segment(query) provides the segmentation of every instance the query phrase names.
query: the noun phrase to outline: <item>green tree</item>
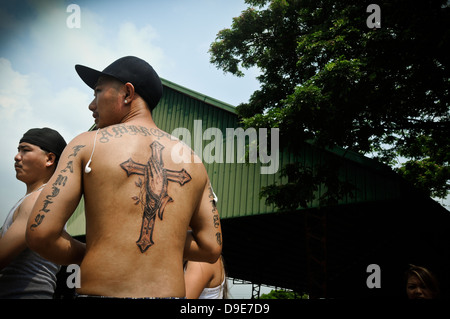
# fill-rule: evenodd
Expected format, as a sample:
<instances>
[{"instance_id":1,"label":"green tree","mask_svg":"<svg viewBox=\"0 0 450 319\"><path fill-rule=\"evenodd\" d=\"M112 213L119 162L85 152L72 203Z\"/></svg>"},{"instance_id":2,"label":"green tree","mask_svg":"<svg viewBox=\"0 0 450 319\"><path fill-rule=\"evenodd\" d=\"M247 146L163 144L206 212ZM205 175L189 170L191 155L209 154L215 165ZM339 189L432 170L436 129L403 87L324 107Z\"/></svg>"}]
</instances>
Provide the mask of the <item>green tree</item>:
<instances>
[{"instance_id":1,"label":"green tree","mask_svg":"<svg viewBox=\"0 0 450 319\"><path fill-rule=\"evenodd\" d=\"M258 298L261 299L309 299L309 295L305 293L306 294L298 294L292 291L278 290L272 290L267 294L263 294Z\"/></svg>"},{"instance_id":2,"label":"green tree","mask_svg":"<svg viewBox=\"0 0 450 319\"><path fill-rule=\"evenodd\" d=\"M413 0L377 1L381 11L380 28L369 28L367 21L372 12L366 12L369 2L342 0L245 0L250 7L233 19L231 27L220 31L210 48L211 62L221 69L237 76L244 76L243 69L254 67L260 68L260 89L253 93L248 102L237 106L238 113L245 127L280 127L280 143L295 152L299 150L300 141L312 141L316 147L339 147L373 157L390 166L428 195L444 198L450 189L450 113L450 55L446 48L450 47L450 9L447 0ZM283 208L290 209L305 205L320 184L325 183L330 190L324 201L335 202L344 194L351 194L352 187L339 179L337 173L339 163L325 162L315 173L297 162L282 169L288 180L287 184L267 186L262 193L271 202ZM294 200L285 201L286 192L298 195Z\"/></svg>"}]
</instances>

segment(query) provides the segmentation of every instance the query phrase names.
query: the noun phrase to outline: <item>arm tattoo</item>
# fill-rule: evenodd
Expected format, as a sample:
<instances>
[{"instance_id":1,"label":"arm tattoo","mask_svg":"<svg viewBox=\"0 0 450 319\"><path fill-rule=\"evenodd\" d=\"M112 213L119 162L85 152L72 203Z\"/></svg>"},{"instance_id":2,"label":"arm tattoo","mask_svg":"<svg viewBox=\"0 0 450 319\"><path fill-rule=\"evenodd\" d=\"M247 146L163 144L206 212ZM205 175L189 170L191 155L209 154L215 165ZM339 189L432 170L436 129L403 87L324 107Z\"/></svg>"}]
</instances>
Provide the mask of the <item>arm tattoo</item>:
<instances>
[{"instance_id":1,"label":"arm tattoo","mask_svg":"<svg viewBox=\"0 0 450 319\"><path fill-rule=\"evenodd\" d=\"M216 202L214 198L214 195L212 187L210 185L209 190L209 196L210 202L212 206L212 208L211 212L214 214L218 213L217 212L217 209Z\"/></svg>"},{"instance_id":2,"label":"arm tattoo","mask_svg":"<svg viewBox=\"0 0 450 319\"><path fill-rule=\"evenodd\" d=\"M59 195L61 187L63 187L67 184L68 176L62 174L68 172L73 173L73 161L69 161L64 169L61 170L52 186L52 194L45 196L43 207L39 210L39 214L35 218L35 222L29 227L32 231L42 223L47 213L50 212L49 205L53 203L53 199ZM68 158L73 157L77 157L78 152L86 145L77 145L73 147L73 153L68 156Z\"/></svg>"},{"instance_id":3,"label":"arm tattoo","mask_svg":"<svg viewBox=\"0 0 450 319\"><path fill-rule=\"evenodd\" d=\"M216 239L219 246L223 245L222 244L222 237L220 232L217 232L216 235Z\"/></svg>"},{"instance_id":4,"label":"arm tattoo","mask_svg":"<svg viewBox=\"0 0 450 319\"><path fill-rule=\"evenodd\" d=\"M86 146L84 145L77 145L73 147L74 152L67 157L70 158L71 156L76 157L79 151L84 147Z\"/></svg>"},{"instance_id":5,"label":"arm tattoo","mask_svg":"<svg viewBox=\"0 0 450 319\"><path fill-rule=\"evenodd\" d=\"M121 168L126 171L128 177L133 174L143 176L144 180L139 179L135 184L140 190L140 195L132 197L136 205L140 203L142 207L143 211L141 230L139 238L136 243L142 254L154 244L152 237L155 225L156 214L162 220L165 207L168 203L173 202L173 199L168 195L167 190L169 181L176 182L182 186L193 178L184 169L177 171L171 170L164 168L164 164L162 158L162 151L165 147L156 140L150 145L151 155L146 164L141 164L133 161L131 158L120 164Z\"/></svg>"},{"instance_id":6,"label":"arm tattoo","mask_svg":"<svg viewBox=\"0 0 450 319\"><path fill-rule=\"evenodd\" d=\"M209 192L210 190L209 197L212 207L211 211L213 215L213 224L216 229L219 228L220 224L220 219L216 204L214 193L212 188L210 185ZM221 234L222 233L218 232L214 235L216 236L216 240L219 246L223 245L222 244L222 241Z\"/></svg>"}]
</instances>

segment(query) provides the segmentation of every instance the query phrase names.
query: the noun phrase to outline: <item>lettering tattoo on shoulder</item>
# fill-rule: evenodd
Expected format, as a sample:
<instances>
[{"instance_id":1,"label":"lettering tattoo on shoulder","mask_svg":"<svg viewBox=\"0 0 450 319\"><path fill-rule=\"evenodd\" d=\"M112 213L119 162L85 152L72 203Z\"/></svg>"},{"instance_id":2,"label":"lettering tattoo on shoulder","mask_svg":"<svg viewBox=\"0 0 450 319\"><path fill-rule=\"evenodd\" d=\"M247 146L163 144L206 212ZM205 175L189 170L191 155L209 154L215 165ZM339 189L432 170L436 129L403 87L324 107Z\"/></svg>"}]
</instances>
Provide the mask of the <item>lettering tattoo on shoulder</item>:
<instances>
[{"instance_id":1,"label":"lettering tattoo on shoulder","mask_svg":"<svg viewBox=\"0 0 450 319\"><path fill-rule=\"evenodd\" d=\"M43 207L39 210L39 214L35 218L35 222L29 227L32 231L42 223L44 219L46 214L50 212L49 205L53 203L53 199L59 195L61 188L65 186L68 180L67 172L73 173L73 161L68 161L66 167L60 171L60 172L57 176L55 181L52 185L52 193L46 196L43 203ZM76 157L78 153L85 145L77 145L73 147L73 153L67 156L68 158L72 157Z\"/></svg>"},{"instance_id":2,"label":"lettering tattoo on shoulder","mask_svg":"<svg viewBox=\"0 0 450 319\"><path fill-rule=\"evenodd\" d=\"M168 203L173 202L167 191L169 181L178 183L182 186L187 183L192 179L188 172L184 169L177 171L164 168L164 164L162 158L162 152L165 147L156 140L150 145L151 155L146 164L141 164L133 161L131 158L120 164L121 168L126 172L128 177L133 174L143 176L144 180L140 179L134 184L141 189L139 196L132 197L136 205L141 204L143 211L142 224L139 238L136 243L142 254L155 243L152 238L155 225L156 214L160 220L162 220L165 207Z\"/></svg>"},{"instance_id":3,"label":"lettering tattoo on shoulder","mask_svg":"<svg viewBox=\"0 0 450 319\"><path fill-rule=\"evenodd\" d=\"M171 140L177 140L173 136L159 129L155 128L149 128L142 126L131 125L123 124L118 124L109 127L103 128L100 133L100 137L99 141L102 143L108 143L111 139L116 138L121 138L124 134L135 136L149 136L156 137L159 139L165 137Z\"/></svg>"},{"instance_id":4,"label":"lettering tattoo on shoulder","mask_svg":"<svg viewBox=\"0 0 450 319\"><path fill-rule=\"evenodd\" d=\"M68 154L68 158L73 157L71 156L76 157L78 153L82 148L86 146L87 145L77 145L72 148L73 149L73 153L69 155Z\"/></svg>"}]
</instances>

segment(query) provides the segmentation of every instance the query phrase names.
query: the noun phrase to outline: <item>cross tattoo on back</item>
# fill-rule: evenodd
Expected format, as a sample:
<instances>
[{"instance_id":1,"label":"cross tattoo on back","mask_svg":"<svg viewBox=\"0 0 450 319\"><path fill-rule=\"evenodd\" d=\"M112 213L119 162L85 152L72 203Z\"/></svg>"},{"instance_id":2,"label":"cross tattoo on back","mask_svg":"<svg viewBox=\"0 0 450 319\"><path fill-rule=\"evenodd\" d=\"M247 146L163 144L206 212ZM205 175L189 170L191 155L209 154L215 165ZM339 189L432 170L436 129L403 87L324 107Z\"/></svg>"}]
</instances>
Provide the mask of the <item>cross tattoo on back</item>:
<instances>
[{"instance_id":1,"label":"cross tattoo on back","mask_svg":"<svg viewBox=\"0 0 450 319\"><path fill-rule=\"evenodd\" d=\"M156 214L162 220L165 207L168 203L173 202L173 199L168 195L167 190L169 181L176 182L182 186L192 179L188 172L184 169L177 171L164 168L164 164L162 158L162 151L165 147L156 140L150 146L152 153L146 164L142 164L135 162L130 158L126 161L120 164L121 168L125 170L128 177L133 174L144 176L144 181L140 180L135 185L141 188L140 197L133 197L137 204L140 203L143 207L143 215L140 236L136 243L142 254L154 244L152 237L155 225Z\"/></svg>"}]
</instances>

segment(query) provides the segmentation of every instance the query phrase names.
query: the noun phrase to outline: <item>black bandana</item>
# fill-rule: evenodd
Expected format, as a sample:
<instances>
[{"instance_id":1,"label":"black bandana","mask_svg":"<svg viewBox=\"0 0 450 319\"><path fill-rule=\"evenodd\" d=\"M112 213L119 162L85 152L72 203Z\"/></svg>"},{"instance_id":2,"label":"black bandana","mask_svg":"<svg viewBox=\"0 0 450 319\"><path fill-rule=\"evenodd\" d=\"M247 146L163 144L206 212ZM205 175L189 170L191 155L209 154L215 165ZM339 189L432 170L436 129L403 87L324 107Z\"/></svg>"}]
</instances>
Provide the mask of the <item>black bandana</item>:
<instances>
[{"instance_id":1,"label":"black bandana","mask_svg":"<svg viewBox=\"0 0 450 319\"><path fill-rule=\"evenodd\" d=\"M34 128L27 131L23 136L19 143L26 142L38 146L42 149L46 151L54 153L58 160L66 145L64 138L56 131L52 129L48 128Z\"/></svg>"}]
</instances>

